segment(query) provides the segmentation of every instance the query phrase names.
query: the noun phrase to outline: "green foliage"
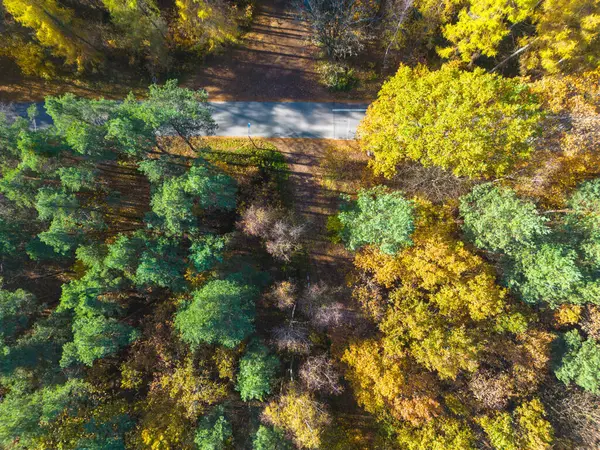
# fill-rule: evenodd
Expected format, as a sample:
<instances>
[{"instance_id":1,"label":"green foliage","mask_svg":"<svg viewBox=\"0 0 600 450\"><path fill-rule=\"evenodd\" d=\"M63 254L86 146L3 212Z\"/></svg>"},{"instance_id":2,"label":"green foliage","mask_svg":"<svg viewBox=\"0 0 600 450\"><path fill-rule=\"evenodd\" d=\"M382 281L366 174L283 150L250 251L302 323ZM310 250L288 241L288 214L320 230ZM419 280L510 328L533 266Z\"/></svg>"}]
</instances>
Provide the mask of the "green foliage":
<instances>
[{"instance_id":1,"label":"green foliage","mask_svg":"<svg viewBox=\"0 0 600 450\"><path fill-rule=\"evenodd\" d=\"M37 301L34 295L21 289L12 292L4 289L0 289L0 345L5 342L12 341L23 331L28 328L30 323L36 314L40 312L44 306Z\"/></svg>"},{"instance_id":2,"label":"green foliage","mask_svg":"<svg viewBox=\"0 0 600 450\"><path fill-rule=\"evenodd\" d=\"M570 198L568 204L571 210L565 217L565 228L572 240L576 242L582 253L584 255L585 263L593 266L600 267L600 179L596 179L584 183L580 185Z\"/></svg>"},{"instance_id":3,"label":"green foliage","mask_svg":"<svg viewBox=\"0 0 600 450\"><path fill-rule=\"evenodd\" d=\"M281 430L274 428L260 425L254 437L252 444L252 450L292 450L293 448L292 444L285 438L284 434Z\"/></svg>"},{"instance_id":4,"label":"green foliage","mask_svg":"<svg viewBox=\"0 0 600 450\"><path fill-rule=\"evenodd\" d=\"M189 257L195 268L200 272L211 270L215 265L223 261L223 251L225 248L227 241L225 237L214 235L206 235L194 240L190 248L190 252Z\"/></svg>"},{"instance_id":5,"label":"green foliage","mask_svg":"<svg viewBox=\"0 0 600 450\"><path fill-rule=\"evenodd\" d=\"M318 71L320 75L320 83L333 91L348 91L355 87L358 82L353 69L343 64L332 62L325 62L318 67Z\"/></svg>"},{"instance_id":6,"label":"green foliage","mask_svg":"<svg viewBox=\"0 0 600 450\"><path fill-rule=\"evenodd\" d=\"M177 178L170 178L166 180L157 188L152 197L151 204L153 213L158 217L165 231L174 235L179 235L185 232L197 233L197 218L193 210L195 204L199 204L203 208L213 208L227 210L235 209L237 188L234 180L226 175L201 165L191 167L188 173Z\"/></svg>"},{"instance_id":7,"label":"green foliage","mask_svg":"<svg viewBox=\"0 0 600 450\"><path fill-rule=\"evenodd\" d=\"M582 301L579 295L579 289L583 280L583 276L576 263L576 252L556 244L543 244L537 248L531 249L524 249L515 255L514 262L510 265L506 276L508 285L519 292L524 301L530 303L546 302L553 306L562 303L581 303Z\"/></svg>"},{"instance_id":8,"label":"green foliage","mask_svg":"<svg viewBox=\"0 0 600 450\"><path fill-rule=\"evenodd\" d=\"M248 348L246 352L239 362L239 370L236 389L238 390L243 401L248 401L254 399L263 400L265 396L270 394L272 385L279 366L279 359L274 355L270 354L268 348L259 343L253 343Z\"/></svg>"},{"instance_id":9,"label":"green foliage","mask_svg":"<svg viewBox=\"0 0 600 450\"><path fill-rule=\"evenodd\" d=\"M460 212L464 220L463 229L468 238L480 248L490 251L510 254L525 247L531 247L541 236L548 234L549 230L546 225L547 219L539 215L534 204L518 199L513 191L490 184L483 184L475 187L471 193L461 198L460 207Z\"/></svg>"},{"instance_id":10,"label":"green foliage","mask_svg":"<svg viewBox=\"0 0 600 450\"><path fill-rule=\"evenodd\" d=\"M61 385L45 387L33 393L13 391L9 392L0 403L0 445L7 448L27 449L34 448L34 441L43 435L45 431L64 411L76 406L78 402L86 398L90 389L88 384L76 379L72 379Z\"/></svg>"},{"instance_id":11,"label":"green foliage","mask_svg":"<svg viewBox=\"0 0 600 450\"><path fill-rule=\"evenodd\" d=\"M517 79L509 79L477 69L472 72L463 71L453 66L445 65L440 70L430 71L423 67L412 68L402 65L396 75L384 84L376 101L372 103L359 129L361 144L364 150L373 152L375 159L372 165L376 171L390 177L396 172L396 165L407 159L418 161L425 166L438 166L451 171L457 176L478 177L496 177L508 173L515 164L527 158L533 149L533 140L538 132L542 115L538 101L527 86Z\"/></svg>"},{"instance_id":12,"label":"green foliage","mask_svg":"<svg viewBox=\"0 0 600 450\"><path fill-rule=\"evenodd\" d=\"M577 330L571 330L561 336L559 342L560 359L555 366L554 371L556 377L564 383L568 385L573 382L587 391L597 394L600 393L600 344L595 340L590 338L584 341Z\"/></svg>"},{"instance_id":13,"label":"green foliage","mask_svg":"<svg viewBox=\"0 0 600 450\"><path fill-rule=\"evenodd\" d=\"M201 419L196 432L194 441L200 450L224 450L232 438L232 431L230 422L225 417L224 408L222 405L215 408L206 416Z\"/></svg>"},{"instance_id":14,"label":"green foliage","mask_svg":"<svg viewBox=\"0 0 600 450\"><path fill-rule=\"evenodd\" d=\"M193 292L191 302L180 309L177 313L175 319L175 326L179 332L182 339L194 349L203 343L210 344L219 344L232 349L237 345L254 330L254 318L256 289L239 281L231 279L210 281L200 289Z\"/></svg>"},{"instance_id":15,"label":"green foliage","mask_svg":"<svg viewBox=\"0 0 600 450\"><path fill-rule=\"evenodd\" d=\"M342 207L342 211L338 214L338 218L342 225L341 236L346 246L352 250L356 250L365 245L375 245L383 252L387 254L393 254L402 248L412 244L410 236L414 229L413 205L398 192L390 192L381 186L368 190L359 191L356 201L349 201Z\"/></svg>"},{"instance_id":16,"label":"green foliage","mask_svg":"<svg viewBox=\"0 0 600 450\"><path fill-rule=\"evenodd\" d=\"M66 367L79 362L91 367L95 360L108 356L117 352L122 348L133 342L138 336L137 331L128 325L121 323L114 319L106 317L100 314L88 313L79 315L73 321L73 341L66 344L63 348L63 355L60 363L61 367Z\"/></svg>"}]
</instances>

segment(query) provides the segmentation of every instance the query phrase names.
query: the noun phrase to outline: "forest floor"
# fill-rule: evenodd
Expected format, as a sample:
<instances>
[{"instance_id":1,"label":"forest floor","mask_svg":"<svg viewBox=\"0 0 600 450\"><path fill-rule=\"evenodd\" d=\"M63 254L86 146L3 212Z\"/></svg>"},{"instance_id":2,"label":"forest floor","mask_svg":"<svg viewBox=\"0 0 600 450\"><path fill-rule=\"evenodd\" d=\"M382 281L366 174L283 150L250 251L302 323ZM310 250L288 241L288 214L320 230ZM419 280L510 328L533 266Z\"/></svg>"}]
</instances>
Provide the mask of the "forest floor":
<instances>
[{"instance_id":1,"label":"forest floor","mask_svg":"<svg viewBox=\"0 0 600 450\"><path fill-rule=\"evenodd\" d=\"M205 64L181 79L183 86L196 89L203 88L207 90L211 101L356 101L373 100L380 86L376 81L362 83L354 90L344 93L333 93L318 82L317 64L320 50L310 43L310 30L298 18L292 2L285 0L263 0L257 6L257 11L250 31L242 37L241 41L237 46L223 49L220 54L207 57Z\"/></svg>"},{"instance_id":2,"label":"forest floor","mask_svg":"<svg viewBox=\"0 0 600 450\"><path fill-rule=\"evenodd\" d=\"M332 285L340 286L345 284L344 275L352 267L352 255L340 244L332 243L328 237L327 224L327 218L336 213L339 205L340 195L344 192L333 187L325 186L323 182L326 169L323 165L326 153L340 145L350 145L343 141L308 139L282 139L269 139L284 156L290 170L289 183L294 212L308 227L305 244L309 259L308 273L312 282L322 281Z\"/></svg>"}]
</instances>

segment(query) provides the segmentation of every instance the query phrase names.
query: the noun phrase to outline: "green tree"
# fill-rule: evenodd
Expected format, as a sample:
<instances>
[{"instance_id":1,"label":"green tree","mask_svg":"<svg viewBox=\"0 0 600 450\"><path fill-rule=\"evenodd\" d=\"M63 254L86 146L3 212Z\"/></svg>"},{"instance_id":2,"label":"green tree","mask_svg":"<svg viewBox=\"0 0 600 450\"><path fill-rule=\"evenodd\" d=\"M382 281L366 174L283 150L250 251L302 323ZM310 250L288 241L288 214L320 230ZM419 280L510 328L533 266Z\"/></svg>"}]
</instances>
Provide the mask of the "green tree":
<instances>
[{"instance_id":1,"label":"green tree","mask_svg":"<svg viewBox=\"0 0 600 450\"><path fill-rule=\"evenodd\" d=\"M540 215L533 203L521 200L511 190L490 184L483 184L475 187L471 193L461 198L460 203L460 213L464 220L463 230L468 238L480 248L490 251L511 254L525 247L532 247L540 237L549 233L549 229L546 224L548 219Z\"/></svg>"},{"instance_id":2,"label":"green tree","mask_svg":"<svg viewBox=\"0 0 600 450\"><path fill-rule=\"evenodd\" d=\"M425 166L437 166L450 170L457 176L478 177L492 177L504 175L517 163L528 157L533 149L533 140L538 132L542 115L539 102L526 85L516 79L508 79L476 69L472 72L467 72L446 64L440 70L430 71L424 67L411 68L402 65L396 75L384 84L376 101L370 105L364 120L358 129L362 148L374 154L373 166L376 172L391 177L396 171L396 165L407 159L419 161Z\"/></svg>"},{"instance_id":3,"label":"green tree","mask_svg":"<svg viewBox=\"0 0 600 450\"><path fill-rule=\"evenodd\" d=\"M576 247L580 249L584 259L585 263L591 266L600 267L600 179L596 179L584 183L572 194L568 202L570 210L565 217L565 227L571 241L575 241Z\"/></svg>"},{"instance_id":4,"label":"green tree","mask_svg":"<svg viewBox=\"0 0 600 450\"><path fill-rule=\"evenodd\" d=\"M61 385L49 386L32 393L26 392L12 391L5 395L0 404L0 444L7 448L28 449L35 448L35 442L61 414L77 405L79 401L83 400L88 396L91 386L80 380L72 379Z\"/></svg>"},{"instance_id":5,"label":"green tree","mask_svg":"<svg viewBox=\"0 0 600 450\"><path fill-rule=\"evenodd\" d=\"M239 370L236 389L238 390L243 401L248 401L254 399L263 400L265 396L270 394L273 382L279 366L279 361L277 356L270 354L268 348L261 344L256 342L251 344L244 355L240 360L239 365Z\"/></svg>"},{"instance_id":6,"label":"green tree","mask_svg":"<svg viewBox=\"0 0 600 450\"><path fill-rule=\"evenodd\" d=\"M574 251L558 244L544 243L538 247L530 249L523 249L514 255L514 259L509 264L506 276L508 286L516 290L524 301L531 304L546 302L555 307L562 303L582 303L581 291L583 287L584 276L576 264L577 255Z\"/></svg>"},{"instance_id":7,"label":"green tree","mask_svg":"<svg viewBox=\"0 0 600 450\"><path fill-rule=\"evenodd\" d=\"M190 248L189 257L196 269L200 272L211 270L215 265L223 262L223 251L226 245L227 241L226 237L208 234L194 240Z\"/></svg>"},{"instance_id":8,"label":"green tree","mask_svg":"<svg viewBox=\"0 0 600 450\"><path fill-rule=\"evenodd\" d=\"M292 450L293 448L291 443L285 438L284 434L281 430L274 428L260 425L256 433L252 442L252 450Z\"/></svg>"},{"instance_id":9,"label":"green tree","mask_svg":"<svg viewBox=\"0 0 600 450\"><path fill-rule=\"evenodd\" d=\"M353 202L348 199L337 216L342 225L340 234L347 247L352 250L356 250L365 245L375 245L383 252L387 254L394 254L404 247L412 244L410 237L414 229L413 206L411 202L406 200L400 192L391 192L381 186L372 189L359 191L357 199Z\"/></svg>"},{"instance_id":10,"label":"green tree","mask_svg":"<svg viewBox=\"0 0 600 450\"><path fill-rule=\"evenodd\" d=\"M584 341L577 330L571 330L561 336L558 342L559 352L561 353L560 358L555 367L554 372L557 378L567 385L573 382L587 391L597 394L600 393L600 344L595 340L590 338Z\"/></svg>"},{"instance_id":11,"label":"green tree","mask_svg":"<svg viewBox=\"0 0 600 450\"><path fill-rule=\"evenodd\" d=\"M44 305L38 302L33 294L21 289L10 291L0 288L0 345L13 341L17 338L20 333L27 329L34 318L43 309Z\"/></svg>"},{"instance_id":12,"label":"green tree","mask_svg":"<svg viewBox=\"0 0 600 450\"><path fill-rule=\"evenodd\" d=\"M218 344L231 348L235 347L254 330L254 319L255 309L254 300L257 293L255 288L232 279L209 281L206 285L192 293L192 301L177 312L175 319L175 326L179 332L182 339L193 348L198 347L201 343L212 344Z\"/></svg>"},{"instance_id":13,"label":"green tree","mask_svg":"<svg viewBox=\"0 0 600 450\"><path fill-rule=\"evenodd\" d=\"M231 426L230 422L225 417L224 407L221 405L216 407L207 415L201 419L196 432L194 441L200 450L224 450L233 437Z\"/></svg>"},{"instance_id":14,"label":"green tree","mask_svg":"<svg viewBox=\"0 0 600 450\"><path fill-rule=\"evenodd\" d=\"M95 360L114 354L124 347L132 343L138 336L138 332L130 326L119 322L116 319L108 318L101 314L95 314L91 311L85 314L79 313L73 322L73 341L64 345L62 358L60 362L61 367L66 367L79 362L91 367Z\"/></svg>"}]
</instances>

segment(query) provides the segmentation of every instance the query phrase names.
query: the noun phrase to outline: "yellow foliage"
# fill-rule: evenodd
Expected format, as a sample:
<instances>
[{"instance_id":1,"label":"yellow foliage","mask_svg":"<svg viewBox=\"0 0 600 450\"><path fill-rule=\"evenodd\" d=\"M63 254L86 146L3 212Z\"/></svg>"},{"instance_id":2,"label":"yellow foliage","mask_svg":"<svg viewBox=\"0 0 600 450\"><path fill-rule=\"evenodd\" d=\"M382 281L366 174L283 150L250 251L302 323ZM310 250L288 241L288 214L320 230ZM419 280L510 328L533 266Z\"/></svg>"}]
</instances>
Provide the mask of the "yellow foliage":
<instances>
[{"instance_id":1,"label":"yellow foliage","mask_svg":"<svg viewBox=\"0 0 600 450\"><path fill-rule=\"evenodd\" d=\"M563 76L548 76L532 84L532 89L538 94L552 114L546 124L543 138L539 144L539 150L533 153L531 160L522 168L514 183L514 189L522 195L538 198L542 207L553 209L563 207L570 192L582 181L600 175L600 70L579 75Z\"/></svg>"},{"instance_id":2,"label":"yellow foliage","mask_svg":"<svg viewBox=\"0 0 600 450\"><path fill-rule=\"evenodd\" d=\"M179 45L185 48L202 54L211 52L224 44L236 42L238 33L237 21L243 17L244 13L225 3L209 5L205 0L176 0L178 18L173 30L174 41Z\"/></svg>"},{"instance_id":3,"label":"yellow foliage","mask_svg":"<svg viewBox=\"0 0 600 450\"><path fill-rule=\"evenodd\" d=\"M13 59L25 75L33 75L48 79L52 78L55 74L56 70L55 66L47 59L43 47L35 42L27 42L19 36L13 35L8 36L3 35L0 44L0 56L5 56Z\"/></svg>"},{"instance_id":4,"label":"yellow foliage","mask_svg":"<svg viewBox=\"0 0 600 450\"><path fill-rule=\"evenodd\" d=\"M431 419L441 413L441 406L436 399L436 383L434 378L427 372L416 370L413 364L407 359L398 358L397 355L388 354L380 342L373 340L367 340L357 343L351 344L344 354L342 360L350 367L346 375L353 387L358 403L371 413L382 415L389 414L399 420L405 420L415 424L419 424Z\"/></svg>"},{"instance_id":5,"label":"yellow foliage","mask_svg":"<svg viewBox=\"0 0 600 450\"><path fill-rule=\"evenodd\" d=\"M194 367L194 363L191 358L187 358L178 365L172 373L167 373L162 376L154 383L153 388L160 390L178 403L183 409L188 418L191 420L202 414L205 407L219 402L227 396L227 387L223 384L212 380L206 372L202 369L198 370Z\"/></svg>"},{"instance_id":6,"label":"yellow foliage","mask_svg":"<svg viewBox=\"0 0 600 450\"><path fill-rule=\"evenodd\" d=\"M577 324L579 322L583 308L582 306L578 305L563 304L560 308L555 311L554 316L555 321L558 326L571 325Z\"/></svg>"},{"instance_id":7,"label":"yellow foliage","mask_svg":"<svg viewBox=\"0 0 600 450\"><path fill-rule=\"evenodd\" d=\"M73 11L60 5L56 0L4 0L4 5L7 11L22 25L34 30L36 38L42 46L49 47L56 56L65 58L66 63L70 65L77 65L78 70L83 70L87 64L99 61L99 56L88 39L82 36L89 36L89 30L86 31L84 25L74 17Z\"/></svg>"},{"instance_id":8,"label":"yellow foliage","mask_svg":"<svg viewBox=\"0 0 600 450\"><path fill-rule=\"evenodd\" d=\"M236 364L237 359L235 350L233 350L223 347L218 347L215 351L213 358L219 374L220 378L229 380L233 381L235 376Z\"/></svg>"},{"instance_id":9,"label":"yellow foliage","mask_svg":"<svg viewBox=\"0 0 600 450\"><path fill-rule=\"evenodd\" d=\"M324 405L318 402L308 392L302 392L291 386L288 390L277 399L269 403L263 412L263 419L275 426L285 430L293 437L295 443L301 448L315 449L320 448L323 432L331 420L328 412L324 409Z\"/></svg>"}]
</instances>

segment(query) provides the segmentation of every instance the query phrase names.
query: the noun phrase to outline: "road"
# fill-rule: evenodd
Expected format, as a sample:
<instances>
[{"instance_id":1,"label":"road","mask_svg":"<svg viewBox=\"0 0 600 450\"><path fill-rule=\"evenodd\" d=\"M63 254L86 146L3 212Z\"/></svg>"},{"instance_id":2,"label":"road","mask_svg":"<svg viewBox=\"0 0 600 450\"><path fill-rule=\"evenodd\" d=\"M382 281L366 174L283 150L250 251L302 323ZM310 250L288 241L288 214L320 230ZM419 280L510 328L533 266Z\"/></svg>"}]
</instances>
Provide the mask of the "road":
<instances>
[{"instance_id":1,"label":"road","mask_svg":"<svg viewBox=\"0 0 600 450\"><path fill-rule=\"evenodd\" d=\"M287 138L344 139L353 139L355 135L357 126L364 116L368 104L314 102L209 102L214 111L213 116L219 126L215 135L231 137L247 136L249 131L252 137ZM39 103L38 108L40 112L37 122L40 127L51 123L51 118L44 112L43 103ZM20 103L11 105L14 114L25 116L30 103Z\"/></svg>"}]
</instances>

